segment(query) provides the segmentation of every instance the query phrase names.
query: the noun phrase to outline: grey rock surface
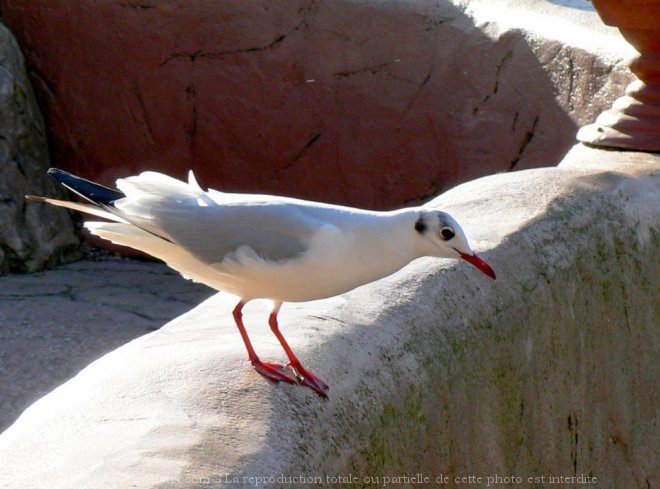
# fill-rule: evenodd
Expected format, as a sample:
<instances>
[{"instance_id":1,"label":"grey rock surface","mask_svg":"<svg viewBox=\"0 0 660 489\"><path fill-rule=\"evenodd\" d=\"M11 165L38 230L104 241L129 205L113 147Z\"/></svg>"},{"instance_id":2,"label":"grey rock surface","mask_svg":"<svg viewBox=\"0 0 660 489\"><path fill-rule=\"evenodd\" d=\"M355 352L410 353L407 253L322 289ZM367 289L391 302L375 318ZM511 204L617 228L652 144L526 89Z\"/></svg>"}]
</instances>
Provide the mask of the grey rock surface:
<instances>
[{"instance_id":1,"label":"grey rock surface","mask_svg":"<svg viewBox=\"0 0 660 489\"><path fill-rule=\"evenodd\" d=\"M91 364L71 380L34 404L0 438L0 486L30 488L104 487L108 488L305 487L382 487L387 476L391 487L411 487L391 480L419 474L430 480L414 487L437 487L439 477L449 477L446 487L457 487L456 477L483 477L518 478L499 487L528 487L530 477L546 480L536 487L657 487L660 446L658 431L658 327L660 316L656 301L660 275L660 155L608 152L577 147L558 168L547 168L490 176L456 187L430 203L453 213L498 274L497 282L490 281L468 265L447 260L421 259L390 277L329 300L285 306L280 315L282 329L304 364L330 381L330 401L323 402L307 389L269 383L249 368L242 343L230 315L235 299L220 293L159 330L136 339ZM281 359L283 355L266 324L267 310L257 303L248 305L245 319L257 351L265 359ZM577 482L577 477L597 477L591 485ZM306 477L307 483L293 483L294 478ZM558 478L574 478L558 485Z\"/></svg>"},{"instance_id":2,"label":"grey rock surface","mask_svg":"<svg viewBox=\"0 0 660 489\"><path fill-rule=\"evenodd\" d=\"M81 261L38 273L0 276L0 432L13 423L23 410L36 400L72 377L94 360L135 338L158 328L170 320L187 311L212 294L211 289L184 279L177 273L160 263L121 259L100 261Z\"/></svg>"},{"instance_id":3,"label":"grey rock surface","mask_svg":"<svg viewBox=\"0 0 660 489\"><path fill-rule=\"evenodd\" d=\"M546 111L547 100L543 100L537 86L540 77L530 69L531 63L522 64L516 60L521 43L529 48L553 87L557 104L577 128L590 123L618 97L635 77L628 69L625 61L636 52L622 37L616 28L604 25L588 1L581 9L558 5L547 0L469 0L464 2L467 14L474 20L475 26L504 46L495 65L499 91L504 86L516 85L515 77L524 79L516 88L524 93L525 99L519 99L519 104L534 107L533 113L522 126L530 128L531 138L518 168L531 168L535 162L544 161L544 148L538 147L539 139L546 139L546 148L554 143L565 145L567 151L574 140L575 130L561 128L558 120ZM567 140L561 136L567 131L571 134Z\"/></svg>"},{"instance_id":4,"label":"grey rock surface","mask_svg":"<svg viewBox=\"0 0 660 489\"><path fill-rule=\"evenodd\" d=\"M42 205L26 204L24 195L29 194L47 195L56 197L65 195L46 174L49 163L44 125L25 71L23 58L14 38L7 28L0 24L0 273L34 271L64 261L70 261L80 257L79 242L74 223L66 211Z\"/></svg>"}]
</instances>

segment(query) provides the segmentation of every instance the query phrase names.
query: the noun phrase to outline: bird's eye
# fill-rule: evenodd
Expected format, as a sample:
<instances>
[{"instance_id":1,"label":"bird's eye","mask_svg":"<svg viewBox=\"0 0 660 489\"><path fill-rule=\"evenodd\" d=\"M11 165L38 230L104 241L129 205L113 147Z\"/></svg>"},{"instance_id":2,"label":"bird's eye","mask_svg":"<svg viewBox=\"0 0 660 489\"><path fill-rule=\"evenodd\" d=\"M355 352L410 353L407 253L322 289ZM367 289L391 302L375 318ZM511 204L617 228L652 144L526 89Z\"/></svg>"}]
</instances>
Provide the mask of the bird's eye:
<instances>
[{"instance_id":1,"label":"bird's eye","mask_svg":"<svg viewBox=\"0 0 660 489\"><path fill-rule=\"evenodd\" d=\"M447 241L451 239L455 236L455 234L452 228L448 227L445 227L441 228L440 233L442 237L443 240Z\"/></svg>"}]
</instances>

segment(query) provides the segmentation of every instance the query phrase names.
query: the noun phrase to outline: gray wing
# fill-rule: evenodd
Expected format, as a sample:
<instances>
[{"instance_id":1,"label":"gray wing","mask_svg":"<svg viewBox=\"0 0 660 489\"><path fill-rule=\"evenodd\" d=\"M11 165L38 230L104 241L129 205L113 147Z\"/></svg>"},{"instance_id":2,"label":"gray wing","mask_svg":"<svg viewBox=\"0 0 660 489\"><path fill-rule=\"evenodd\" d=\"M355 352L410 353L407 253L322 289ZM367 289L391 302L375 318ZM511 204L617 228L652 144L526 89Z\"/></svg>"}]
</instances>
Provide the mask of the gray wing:
<instances>
[{"instance_id":1,"label":"gray wing","mask_svg":"<svg viewBox=\"0 0 660 489\"><path fill-rule=\"evenodd\" d=\"M148 216L141 215L122 214L132 223L179 245L204 262L209 264L222 262L225 257L240 247L246 245L267 261L284 261L292 259L302 254L308 249L311 238L323 225L302 207L294 204L277 202L254 202L218 204L210 200L183 199L170 202L160 200L157 206L148 208Z\"/></svg>"}]
</instances>

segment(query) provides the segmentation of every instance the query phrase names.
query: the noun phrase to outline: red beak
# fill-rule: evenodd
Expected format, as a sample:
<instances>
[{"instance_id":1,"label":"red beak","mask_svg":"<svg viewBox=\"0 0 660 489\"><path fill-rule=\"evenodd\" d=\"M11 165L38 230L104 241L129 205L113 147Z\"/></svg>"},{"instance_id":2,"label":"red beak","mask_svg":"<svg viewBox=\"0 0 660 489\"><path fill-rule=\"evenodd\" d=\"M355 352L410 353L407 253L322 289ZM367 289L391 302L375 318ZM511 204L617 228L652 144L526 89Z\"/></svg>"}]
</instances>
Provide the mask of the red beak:
<instances>
[{"instance_id":1,"label":"red beak","mask_svg":"<svg viewBox=\"0 0 660 489\"><path fill-rule=\"evenodd\" d=\"M495 273L488 263L481 258L477 254L470 255L463 253L459 251L461 258L475 266L477 268L482 272L496 281L496 277Z\"/></svg>"}]
</instances>

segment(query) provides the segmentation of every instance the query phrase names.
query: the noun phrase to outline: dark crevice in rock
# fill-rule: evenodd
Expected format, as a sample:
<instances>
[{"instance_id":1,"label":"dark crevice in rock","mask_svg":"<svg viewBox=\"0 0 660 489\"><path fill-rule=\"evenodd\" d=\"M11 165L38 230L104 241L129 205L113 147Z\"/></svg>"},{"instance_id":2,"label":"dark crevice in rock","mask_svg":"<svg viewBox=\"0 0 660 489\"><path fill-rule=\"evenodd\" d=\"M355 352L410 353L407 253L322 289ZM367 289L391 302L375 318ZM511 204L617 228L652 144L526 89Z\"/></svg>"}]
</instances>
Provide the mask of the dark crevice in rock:
<instances>
[{"instance_id":1,"label":"dark crevice in rock","mask_svg":"<svg viewBox=\"0 0 660 489\"><path fill-rule=\"evenodd\" d=\"M577 477L578 453L578 420L577 415L573 414L568 416L568 428L571 433L572 437L571 444L571 455L573 470L573 475Z\"/></svg>"},{"instance_id":2,"label":"dark crevice in rock","mask_svg":"<svg viewBox=\"0 0 660 489\"><path fill-rule=\"evenodd\" d=\"M404 205L424 203L438 196L442 191L443 185L442 181L438 180L434 180L429 183L429 189L428 191L416 196L408 198L404 200Z\"/></svg>"},{"instance_id":3,"label":"dark crevice in rock","mask_svg":"<svg viewBox=\"0 0 660 489\"><path fill-rule=\"evenodd\" d=\"M431 77L431 73L429 73L422 82L420 86L424 86L425 85L430 81Z\"/></svg>"},{"instance_id":4,"label":"dark crevice in rock","mask_svg":"<svg viewBox=\"0 0 660 489\"><path fill-rule=\"evenodd\" d=\"M49 79L37 66L31 64L27 66L27 71L31 79L39 85L42 89L49 97L53 98L57 97L55 85Z\"/></svg>"},{"instance_id":5,"label":"dark crevice in rock","mask_svg":"<svg viewBox=\"0 0 660 489\"><path fill-rule=\"evenodd\" d=\"M14 299L19 300L25 300L31 298L56 297L62 297L68 299L72 301L78 301L73 291L73 287L68 285L62 290L55 292L34 293L32 294L22 293L18 293L0 294L0 300L10 300Z\"/></svg>"},{"instance_id":6,"label":"dark crevice in rock","mask_svg":"<svg viewBox=\"0 0 660 489\"><path fill-rule=\"evenodd\" d=\"M568 96L567 104L569 111L573 111L575 108L573 100L573 96L575 81L575 71L573 59L569 57L568 60L568 64L569 84L567 92Z\"/></svg>"},{"instance_id":7,"label":"dark crevice in rock","mask_svg":"<svg viewBox=\"0 0 660 489\"><path fill-rule=\"evenodd\" d=\"M188 58L190 62L194 62L199 55L202 54L202 51L198 50L193 52L178 52L170 54L167 59L160 63L159 68L169 63L170 61L181 58Z\"/></svg>"},{"instance_id":8,"label":"dark crevice in rock","mask_svg":"<svg viewBox=\"0 0 660 489\"><path fill-rule=\"evenodd\" d=\"M534 136L536 127L539 120L540 116L536 116L532 123L530 129L526 132L524 136L517 154L515 158L511 161L509 171L513 170L518 163L522 157L524 152L529 144L532 140Z\"/></svg>"},{"instance_id":9,"label":"dark crevice in rock","mask_svg":"<svg viewBox=\"0 0 660 489\"><path fill-rule=\"evenodd\" d=\"M132 109L131 114L133 117L136 124L141 128L143 133L151 144L154 144L153 130L149 121L147 109L140 89L137 83L134 81L130 84L130 88L139 106L139 113L135 113Z\"/></svg>"},{"instance_id":10,"label":"dark crevice in rock","mask_svg":"<svg viewBox=\"0 0 660 489\"><path fill-rule=\"evenodd\" d=\"M516 111L513 118L511 128L511 132L515 132L517 124L520 114L518 111Z\"/></svg>"},{"instance_id":11,"label":"dark crevice in rock","mask_svg":"<svg viewBox=\"0 0 660 489\"><path fill-rule=\"evenodd\" d=\"M338 72L334 74L335 78L341 79L342 78L347 78L365 73L369 73L373 75L381 72L390 65L387 63L381 63L376 65L366 67L355 70Z\"/></svg>"},{"instance_id":12,"label":"dark crevice in rock","mask_svg":"<svg viewBox=\"0 0 660 489\"><path fill-rule=\"evenodd\" d=\"M198 125L198 119L197 96L196 90L194 86L190 85L186 88L186 97L190 104L191 112L191 117L189 122L185 124L185 130L189 140L189 149L192 157L192 155L194 148L194 143Z\"/></svg>"},{"instance_id":13,"label":"dark crevice in rock","mask_svg":"<svg viewBox=\"0 0 660 489\"><path fill-rule=\"evenodd\" d=\"M319 132L315 134L308 140L308 141L305 146L304 149L310 148L320 137L322 134L323 133Z\"/></svg>"},{"instance_id":14,"label":"dark crevice in rock","mask_svg":"<svg viewBox=\"0 0 660 489\"><path fill-rule=\"evenodd\" d=\"M121 7L126 8L130 8L138 10L147 10L156 9L157 7L156 5L146 4L147 3L129 2L120 2L117 4Z\"/></svg>"},{"instance_id":15,"label":"dark crevice in rock","mask_svg":"<svg viewBox=\"0 0 660 489\"><path fill-rule=\"evenodd\" d=\"M435 18L429 18L427 23L427 27L423 31L428 32L432 31L448 22L453 22L457 17L441 17Z\"/></svg>"},{"instance_id":16,"label":"dark crevice in rock","mask_svg":"<svg viewBox=\"0 0 660 489\"><path fill-rule=\"evenodd\" d=\"M285 170L289 168L300 159L307 150L312 147L321 136L322 132L318 131L311 136L303 147L291 160L287 165L282 168Z\"/></svg>"},{"instance_id":17,"label":"dark crevice in rock","mask_svg":"<svg viewBox=\"0 0 660 489\"><path fill-rule=\"evenodd\" d=\"M508 51L502 59L502 61L497 65L496 70L495 81L493 89L493 94L497 93L499 89L499 81L501 73L504 67L507 63L513 56L513 51Z\"/></svg>"},{"instance_id":18,"label":"dark crevice in rock","mask_svg":"<svg viewBox=\"0 0 660 489\"><path fill-rule=\"evenodd\" d=\"M286 33L278 36L272 41L265 45L246 48L241 48L232 50L218 51L209 51L207 52L199 50L192 52L179 52L171 54L167 59L160 63L159 68L167 64L171 61L178 58L187 58L192 62L196 61L197 58L207 58L220 57L228 55L246 53L260 52L272 49L281 43L290 35L301 28L307 20L304 17L300 22Z\"/></svg>"}]
</instances>

